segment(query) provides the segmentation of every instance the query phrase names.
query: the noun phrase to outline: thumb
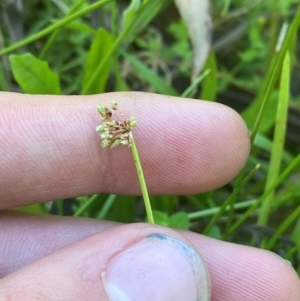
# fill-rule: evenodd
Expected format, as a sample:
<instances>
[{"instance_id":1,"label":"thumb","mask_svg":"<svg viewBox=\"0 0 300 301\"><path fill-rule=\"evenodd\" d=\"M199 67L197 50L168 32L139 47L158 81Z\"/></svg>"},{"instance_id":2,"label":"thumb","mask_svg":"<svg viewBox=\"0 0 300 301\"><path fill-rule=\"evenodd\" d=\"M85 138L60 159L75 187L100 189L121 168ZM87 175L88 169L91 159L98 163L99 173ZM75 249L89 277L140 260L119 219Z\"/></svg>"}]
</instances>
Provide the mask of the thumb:
<instances>
[{"instance_id":1,"label":"thumb","mask_svg":"<svg viewBox=\"0 0 300 301\"><path fill-rule=\"evenodd\" d=\"M189 300L194 301L201 300L206 301L210 300L210 283L207 271L203 260L191 244L173 230L144 224L121 226L96 234L59 250L25 267L1 280L0 285L0 300L75 300L146 301L150 300L173 301Z\"/></svg>"}]
</instances>

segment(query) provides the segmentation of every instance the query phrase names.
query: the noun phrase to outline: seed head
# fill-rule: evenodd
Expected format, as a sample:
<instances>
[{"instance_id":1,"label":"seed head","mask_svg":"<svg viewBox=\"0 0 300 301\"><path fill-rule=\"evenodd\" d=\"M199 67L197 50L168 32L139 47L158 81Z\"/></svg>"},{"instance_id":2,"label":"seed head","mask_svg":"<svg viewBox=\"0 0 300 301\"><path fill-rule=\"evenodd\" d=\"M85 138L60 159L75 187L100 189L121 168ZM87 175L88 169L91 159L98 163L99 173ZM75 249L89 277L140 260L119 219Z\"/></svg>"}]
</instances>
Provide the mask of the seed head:
<instances>
[{"instance_id":1,"label":"seed head","mask_svg":"<svg viewBox=\"0 0 300 301\"><path fill-rule=\"evenodd\" d=\"M131 130L136 126L137 122L134 117L126 118L118 109L118 104L114 101L110 101L109 106L105 106L101 104L98 104L97 107L98 112L101 116L102 123L96 127L96 131L99 132L102 141L101 145L104 147L111 146L111 148L121 145L125 145L126 146L131 147L131 143L132 135ZM115 120L113 115L113 111L117 111L122 118L122 121Z\"/></svg>"}]
</instances>

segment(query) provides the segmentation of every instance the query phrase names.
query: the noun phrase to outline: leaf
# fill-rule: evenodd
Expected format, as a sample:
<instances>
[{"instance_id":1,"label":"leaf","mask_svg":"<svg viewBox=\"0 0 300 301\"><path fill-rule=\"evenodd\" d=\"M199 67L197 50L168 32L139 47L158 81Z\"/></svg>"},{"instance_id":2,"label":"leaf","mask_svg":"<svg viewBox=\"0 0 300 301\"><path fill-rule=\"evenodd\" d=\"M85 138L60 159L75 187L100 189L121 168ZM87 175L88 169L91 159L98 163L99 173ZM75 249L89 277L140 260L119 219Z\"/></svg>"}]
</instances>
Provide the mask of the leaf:
<instances>
[{"instance_id":1,"label":"leaf","mask_svg":"<svg viewBox=\"0 0 300 301\"><path fill-rule=\"evenodd\" d=\"M82 89L84 92L84 94L96 94L104 92L106 84L109 74L111 66L112 56L104 62L101 70L101 74L90 84L90 80L95 71L99 65L101 65L106 54L110 52L114 40L112 35L104 29L100 28L95 37L91 47L86 61L82 83Z\"/></svg>"},{"instance_id":2,"label":"leaf","mask_svg":"<svg viewBox=\"0 0 300 301\"><path fill-rule=\"evenodd\" d=\"M173 228L187 230L189 229L189 218L187 213L185 212L180 212L173 214L170 218L170 227Z\"/></svg>"},{"instance_id":3,"label":"leaf","mask_svg":"<svg viewBox=\"0 0 300 301\"><path fill-rule=\"evenodd\" d=\"M210 237L217 239L221 239L222 235L219 227L215 225L211 228L211 229L207 235Z\"/></svg>"},{"instance_id":4,"label":"leaf","mask_svg":"<svg viewBox=\"0 0 300 301\"><path fill-rule=\"evenodd\" d=\"M278 92L274 91L270 96L265 108L264 113L264 115L260 122L260 126L259 129L260 133L267 133L271 128L274 125L276 116L276 111L278 100ZM248 127L248 128L252 129L256 119L258 115L257 111L258 112L262 106L262 103L256 102L258 101L254 101L243 111L242 116Z\"/></svg>"},{"instance_id":5,"label":"leaf","mask_svg":"<svg viewBox=\"0 0 300 301\"><path fill-rule=\"evenodd\" d=\"M122 27L120 28L126 28L128 25L136 15L136 13L140 7L141 3L141 1L139 0L132 0L130 4L126 10L125 10L123 14Z\"/></svg>"},{"instance_id":6,"label":"leaf","mask_svg":"<svg viewBox=\"0 0 300 301\"><path fill-rule=\"evenodd\" d=\"M266 136L262 134L258 133L255 138L253 145L258 147L263 150L268 151L266 152L271 153L273 142L271 139ZM289 164L293 159L294 158L292 154L287 150L283 150L282 159L283 163Z\"/></svg>"},{"instance_id":7,"label":"leaf","mask_svg":"<svg viewBox=\"0 0 300 301\"><path fill-rule=\"evenodd\" d=\"M9 87L5 74L4 68L0 65L0 91L9 91Z\"/></svg>"},{"instance_id":8,"label":"leaf","mask_svg":"<svg viewBox=\"0 0 300 301\"><path fill-rule=\"evenodd\" d=\"M160 1L162 0L144 0L141 5L137 5L139 1L133 0L134 4L133 2L129 7L126 17L124 14L123 23L124 27L122 27L122 31L120 35L124 35L124 44L126 45L134 39L138 34L140 32L149 24L152 19L158 15L158 13L168 6L172 1L168 0Z\"/></svg>"},{"instance_id":9,"label":"leaf","mask_svg":"<svg viewBox=\"0 0 300 301\"><path fill-rule=\"evenodd\" d=\"M151 196L151 201L152 209L155 210L161 211L167 213L174 212L178 205L178 197L176 196L169 196L161 195L163 196L157 195L155 196Z\"/></svg>"},{"instance_id":10,"label":"leaf","mask_svg":"<svg viewBox=\"0 0 300 301\"><path fill-rule=\"evenodd\" d=\"M122 196L118 195L111 207L111 211L107 214L105 218L109 220L112 219L118 222L129 223L134 221L136 202L137 201L136 197L130 196Z\"/></svg>"},{"instance_id":11,"label":"leaf","mask_svg":"<svg viewBox=\"0 0 300 301\"><path fill-rule=\"evenodd\" d=\"M46 206L45 208L44 204L38 203L36 204L28 205L14 208L14 210L19 210L23 212L33 213L38 214L45 214L47 213Z\"/></svg>"},{"instance_id":12,"label":"leaf","mask_svg":"<svg viewBox=\"0 0 300 301\"><path fill-rule=\"evenodd\" d=\"M196 79L201 71L209 53L210 48L211 44L211 24L210 7L209 0L175 0L175 3L188 29L189 35L192 43L194 55L193 61L192 82Z\"/></svg>"},{"instance_id":13,"label":"leaf","mask_svg":"<svg viewBox=\"0 0 300 301\"><path fill-rule=\"evenodd\" d=\"M209 74L205 77L202 83L202 89L200 99L212 101L215 101L216 99L217 94L218 90L218 79L217 64L216 59L214 53L211 53L208 58L204 69L209 70L210 70Z\"/></svg>"},{"instance_id":14,"label":"leaf","mask_svg":"<svg viewBox=\"0 0 300 301\"><path fill-rule=\"evenodd\" d=\"M51 70L47 62L37 58L33 55L29 53L22 55L12 55L9 57L11 64L13 74L15 79L18 83L25 93L32 94L50 94L57 95L61 94L61 90L58 75Z\"/></svg>"},{"instance_id":15,"label":"leaf","mask_svg":"<svg viewBox=\"0 0 300 301\"><path fill-rule=\"evenodd\" d=\"M279 99L277 108L274 135L269 168L265 188L266 192L276 181L280 172L281 163L283 154L288 112L289 100L290 78L290 57L289 52L287 52L284 59L283 64L281 76L280 83ZM261 225L266 226L267 222L269 218L271 207L273 199L273 195L275 191L268 196L263 203L259 214L259 218L258 223Z\"/></svg>"},{"instance_id":16,"label":"leaf","mask_svg":"<svg viewBox=\"0 0 300 301\"><path fill-rule=\"evenodd\" d=\"M155 210L153 210L153 213L154 221L156 225L160 225L163 226L168 227L170 222L169 218L167 214L161 211Z\"/></svg>"},{"instance_id":17,"label":"leaf","mask_svg":"<svg viewBox=\"0 0 300 301\"><path fill-rule=\"evenodd\" d=\"M94 85L98 78L103 72L108 61L110 61L115 54L116 50L119 49L122 43L122 48L126 47L147 24L163 9L173 1L171 0L163 0L165 1L157 0L145 0L140 7L136 13L134 18L132 18L126 27L127 28L123 28L110 49L103 58L101 63L95 69L90 79L82 90L81 94L89 94L87 93L90 89L90 87ZM1 55L1 49L0 52Z\"/></svg>"},{"instance_id":18,"label":"leaf","mask_svg":"<svg viewBox=\"0 0 300 301\"><path fill-rule=\"evenodd\" d=\"M248 128L253 128L251 135L251 144L255 138L255 136L260 128L260 124L263 116L267 108L267 105L270 100L270 96L273 91L281 68L284 58L286 52L290 47L292 45L296 35L297 30L300 25L300 5L293 20L288 29L282 44L278 53L276 51L271 60L270 65L265 76L262 84L258 94L255 99L252 103L251 108L252 108L258 104L258 110L255 112L253 112L253 115L258 117L254 120L252 118L253 123L249 125L249 121L245 123L247 123ZM243 118L246 113L248 112L244 112L242 115ZM265 115L263 119L267 119Z\"/></svg>"},{"instance_id":19,"label":"leaf","mask_svg":"<svg viewBox=\"0 0 300 301\"><path fill-rule=\"evenodd\" d=\"M97 33L97 31L92 28L92 27L88 25L83 22L79 21L75 21L73 22L68 24L66 27L67 28L79 31L88 33L93 35Z\"/></svg>"},{"instance_id":20,"label":"leaf","mask_svg":"<svg viewBox=\"0 0 300 301\"><path fill-rule=\"evenodd\" d=\"M166 83L163 79L150 69L145 64L135 57L124 52L122 52L123 56L127 59L140 75L142 75L145 80L150 84L150 86L154 88L158 93L168 95L174 96L178 96L178 92Z\"/></svg>"}]
</instances>

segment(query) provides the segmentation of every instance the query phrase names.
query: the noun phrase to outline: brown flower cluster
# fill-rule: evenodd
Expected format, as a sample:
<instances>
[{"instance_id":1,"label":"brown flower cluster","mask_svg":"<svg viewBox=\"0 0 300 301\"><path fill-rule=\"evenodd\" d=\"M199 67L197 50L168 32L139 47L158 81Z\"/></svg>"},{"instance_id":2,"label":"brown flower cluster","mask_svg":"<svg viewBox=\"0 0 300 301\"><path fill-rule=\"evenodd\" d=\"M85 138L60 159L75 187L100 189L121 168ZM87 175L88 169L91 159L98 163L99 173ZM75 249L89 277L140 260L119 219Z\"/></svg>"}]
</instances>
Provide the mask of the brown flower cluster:
<instances>
[{"instance_id":1,"label":"brown flower cluster","mask_svg":"<svg viewBox=\"0 0 300 301\"><path fill-rule=\"evenodd\" d=\"M115 147L119 145L123 145L131 147L132 133L132 129L136 126L137 122L134 117L127 118L118 110L118 106L115 101L111 101L108 107L98 103L97 108L98 112L101 116L102 123L96 127L96 131L99 132L102 140L102 146L104 147L111 146L111 148ZM121 122L116 120L113 115L113 111L117 111L123 120Z\"/></svg>"}]
</instances>

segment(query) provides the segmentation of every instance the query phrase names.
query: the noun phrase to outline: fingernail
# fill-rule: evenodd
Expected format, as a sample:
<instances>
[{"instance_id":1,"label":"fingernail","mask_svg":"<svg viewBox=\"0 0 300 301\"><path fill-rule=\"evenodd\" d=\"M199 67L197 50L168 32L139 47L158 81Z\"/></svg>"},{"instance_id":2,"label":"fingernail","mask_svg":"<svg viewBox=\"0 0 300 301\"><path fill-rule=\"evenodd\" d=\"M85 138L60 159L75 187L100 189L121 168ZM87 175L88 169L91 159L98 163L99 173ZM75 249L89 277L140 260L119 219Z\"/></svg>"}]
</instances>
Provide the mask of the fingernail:
<instances>
[{"instance_id":1,"label":"fingernail","mask_svg":"<svg viewBox=\"0 0 300 301\"><path fill-rule=\"evenodd\" d=\"M159 234L153 234L144 238L117 255L109 262L103 277L104 285L110 301L151 301L155 300L168 301L180 301L184 300L195 301L199 300L204 301L210 300L210 283L209 276L204 263L202 259L196 250L184 242L176 238L170 236Z\"/></svg>"}]
</instances>

